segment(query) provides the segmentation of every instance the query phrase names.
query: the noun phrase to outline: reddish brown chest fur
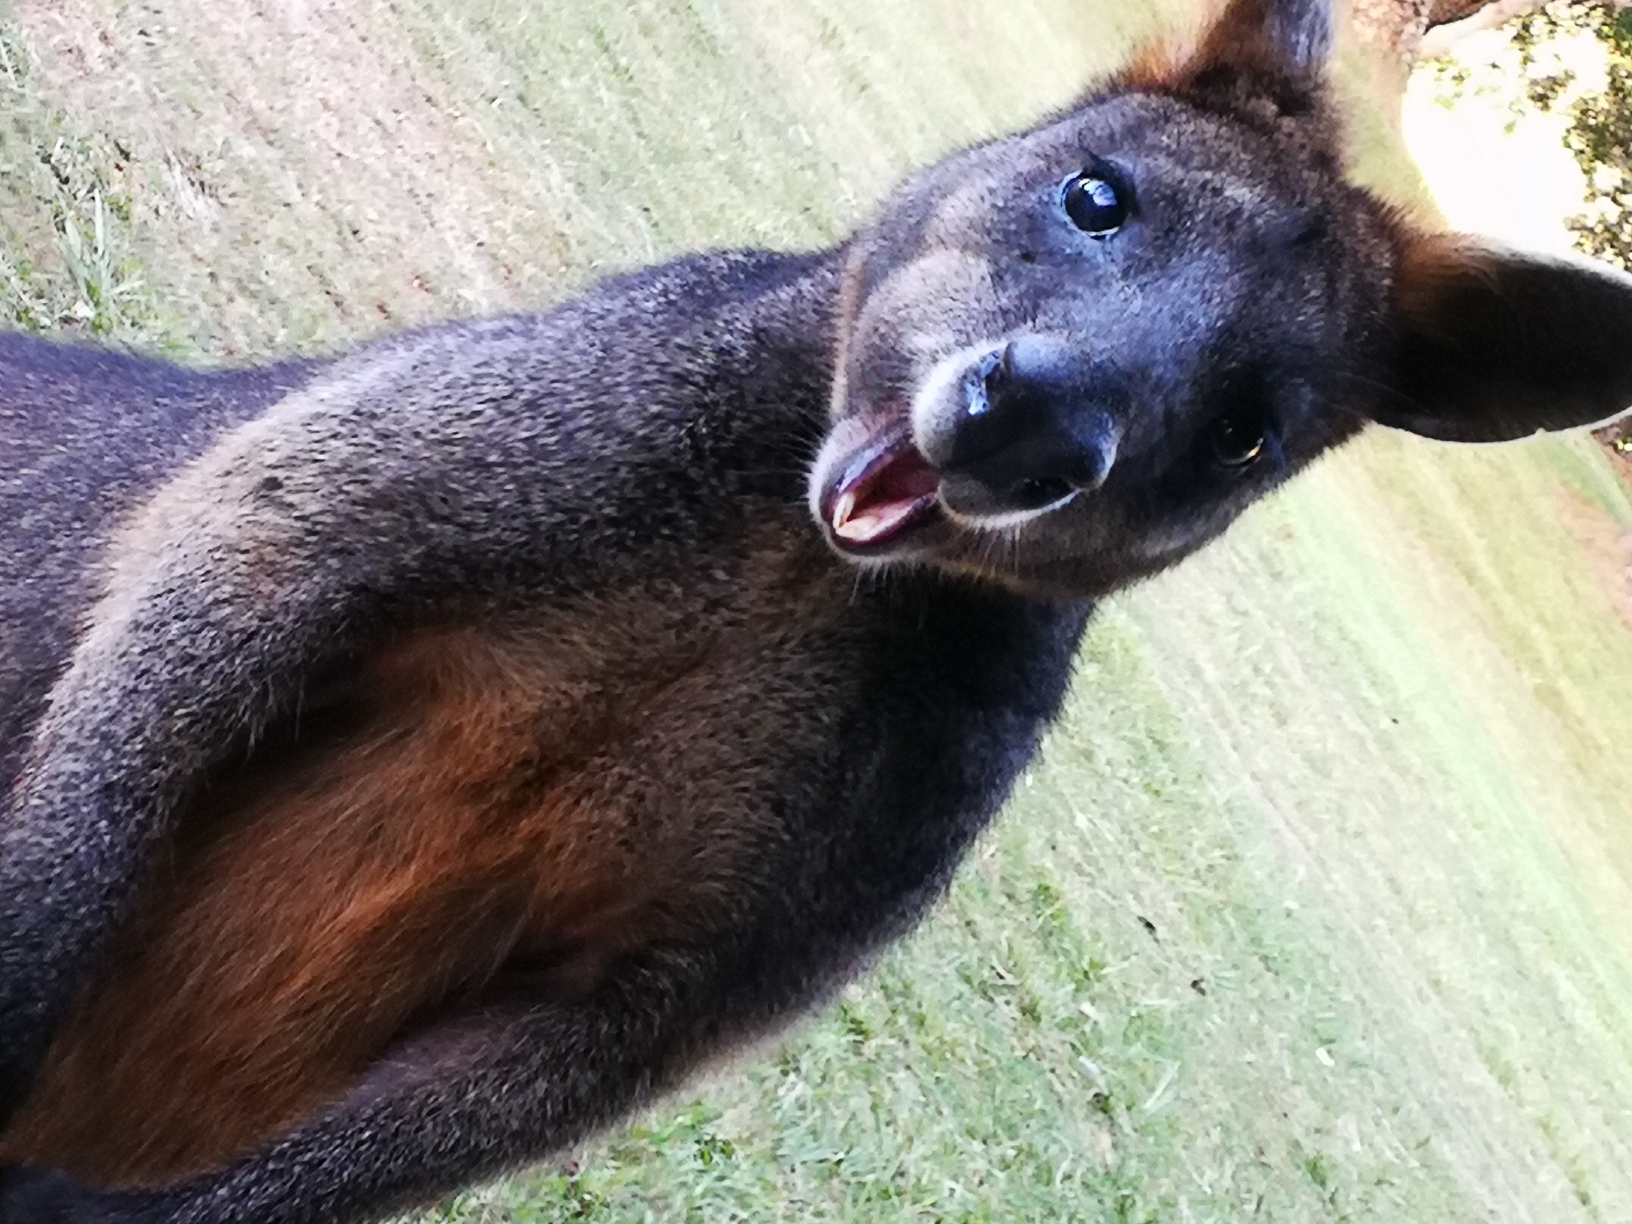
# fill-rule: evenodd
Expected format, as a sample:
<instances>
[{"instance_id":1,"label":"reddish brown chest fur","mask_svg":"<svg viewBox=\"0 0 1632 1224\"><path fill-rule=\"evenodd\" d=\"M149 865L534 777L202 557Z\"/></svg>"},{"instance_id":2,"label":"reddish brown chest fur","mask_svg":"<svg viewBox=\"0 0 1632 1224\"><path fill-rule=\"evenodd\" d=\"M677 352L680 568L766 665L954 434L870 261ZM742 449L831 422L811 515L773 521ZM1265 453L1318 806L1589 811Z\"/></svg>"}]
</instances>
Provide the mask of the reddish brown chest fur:
<instances>
[{"instance_id":1,"label":"reddish brown chest fur","mask_svg":"<svg viewBox=\"0 0 1632 1224\"><path fill-rule=\"evenodd\" d=\"M591 989L606 966L637 945L706 924L740 872L753 835L753 806L708 800L688 778L708 776L723 706L737 707L757 685L755 639L787 637L787 602L773 621L739 608L734 632L680 649L674 626L653 625L651 613L604 606L524 632L458 630L421 634L374 658L364 672L363 714L319 751L294 751L276 767L225 784L204 798L194 828L161 867L106 976L87 994L57 1041L37 1091L0 1143L0 1161L53 1166L102 1184L154 1184L222 1163L345 1092L386 1049L451 1000L478 990L509 964L525 963L542 989L558 997ZM760 706L761 735L776 735L774 710ZM695 725L717 729L707 744L686 742Z\"/></svg>"}]
</instances>

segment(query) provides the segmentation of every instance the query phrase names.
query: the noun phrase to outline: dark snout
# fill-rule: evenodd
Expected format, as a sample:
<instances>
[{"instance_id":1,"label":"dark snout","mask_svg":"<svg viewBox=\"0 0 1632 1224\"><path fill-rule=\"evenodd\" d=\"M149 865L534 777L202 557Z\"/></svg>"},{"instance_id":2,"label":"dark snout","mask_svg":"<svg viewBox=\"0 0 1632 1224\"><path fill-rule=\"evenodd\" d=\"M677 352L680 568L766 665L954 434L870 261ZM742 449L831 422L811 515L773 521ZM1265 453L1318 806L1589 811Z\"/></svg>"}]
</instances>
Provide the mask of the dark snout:
<instances>
[{"instance_id":1,"label":"dark snout","mask_svg":"<svg viewBox=\"0 0 1632 1224\"><path fill-rule=\"evenodd\" d=\"M1113 372L1044 337L1022 337L975 360L963 374L943 410L957 415L939 435L943 456L930 456L945 475L941 495L952 510L972 515L993 515L1038 510L1064 502L1079 492L1095 489L1106 480L1116 457L1119 418L1127 395Z\"/></svg>"}]
</instances>

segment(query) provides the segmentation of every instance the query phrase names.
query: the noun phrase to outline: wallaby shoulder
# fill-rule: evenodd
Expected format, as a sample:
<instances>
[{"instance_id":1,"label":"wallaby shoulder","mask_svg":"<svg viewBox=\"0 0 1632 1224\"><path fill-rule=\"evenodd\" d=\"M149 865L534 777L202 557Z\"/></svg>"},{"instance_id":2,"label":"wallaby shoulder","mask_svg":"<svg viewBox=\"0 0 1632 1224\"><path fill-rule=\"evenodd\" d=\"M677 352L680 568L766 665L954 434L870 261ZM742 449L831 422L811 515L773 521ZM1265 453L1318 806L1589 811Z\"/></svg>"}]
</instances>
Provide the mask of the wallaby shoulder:
<instances>
[{"instance_id":1,"label":"wallaby shoulder","mask_svg":"<svg viewBox=\"0 0 1632 1224\"><path fill-rule=\"evenodd\" d=\"M158 360L14 333L0 333L0 517L5 526L4 546L0 548L0 794L9 786L16 770L21 739L39 713L48 686L65 663L74 635L96 591L97 564L118 521L224 430L255 415L317 374L317 362L288 361L261 368L199 371Z\"/></svg>"}]
</instances>

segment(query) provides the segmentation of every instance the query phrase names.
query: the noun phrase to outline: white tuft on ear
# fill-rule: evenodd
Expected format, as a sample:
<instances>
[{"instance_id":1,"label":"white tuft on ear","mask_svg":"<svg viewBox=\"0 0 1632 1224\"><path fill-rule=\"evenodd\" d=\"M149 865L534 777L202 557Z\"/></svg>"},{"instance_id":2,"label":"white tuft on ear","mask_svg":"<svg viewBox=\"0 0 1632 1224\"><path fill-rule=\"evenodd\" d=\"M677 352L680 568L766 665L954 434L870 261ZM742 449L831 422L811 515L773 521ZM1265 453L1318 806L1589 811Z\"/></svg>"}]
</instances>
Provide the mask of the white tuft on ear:
<instances>
[{"instance_id":1,"label":"white tuft on ear","mask_svg":"<svg viewBox=\"0 0 1632 1224\"><path fill-rule=\"evenodd\" d=\"M1332 0L1230 0L1203 38L1194 65L1234 65L1297 78L1317 78L1323 73L1333 45Z\"/></svg>"},{"instance_id":2,"label":"white tuft on ear","mask_svg":"<svg viewBox=\"0 0 1632 1224\"><path fill-rule=\"evenodd\" d=\"M1333 39L1332 0L1273 0L1268 24L1270 40L1290 69L1303 74L1317 75L1323 71L1331 54Z\"/></svg>"}]
</instances>

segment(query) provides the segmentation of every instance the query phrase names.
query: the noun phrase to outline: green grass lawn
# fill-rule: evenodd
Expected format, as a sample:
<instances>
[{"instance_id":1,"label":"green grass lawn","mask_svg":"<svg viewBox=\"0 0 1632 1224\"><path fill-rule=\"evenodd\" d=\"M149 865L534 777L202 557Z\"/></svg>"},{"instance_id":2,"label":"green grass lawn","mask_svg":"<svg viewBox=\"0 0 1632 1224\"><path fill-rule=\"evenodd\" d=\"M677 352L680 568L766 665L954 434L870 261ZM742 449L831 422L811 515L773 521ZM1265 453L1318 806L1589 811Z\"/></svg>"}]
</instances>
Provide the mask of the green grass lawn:
<instances>
[{"instance_id":1,"label":"green grass lawn","mask_svg":"<svg viewBox=\"0 0 1632 1224\"><path fill-rule=\"evenodd\" d=\"M1325 463L1181 570L1106 607L1087 643L1067 718L935 918L821 1018L563 1165L465 1195L434 1218L462 1221L1628 1221L1632 1211L1632 502L1589 443L1564 440L1472 451L1377 433ZM1090 75L1114 65L1159 13L1109 0L550 0L312 0L255 6L222 0L27 0L0 12L0 296L11 322L206 360L311 351L423 320L556 301L601 273L711 244L814 245L839 236L905 171L964 141L1010 128L1068 100ZM1411 180L1376 113L1359 104L1366 177L1408 195Z\"/></svg>"}]
</instances>

